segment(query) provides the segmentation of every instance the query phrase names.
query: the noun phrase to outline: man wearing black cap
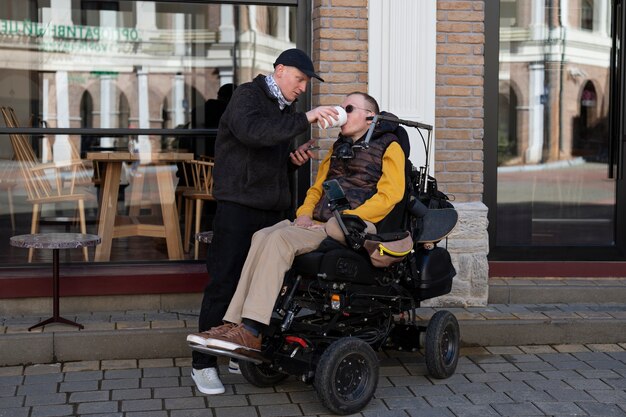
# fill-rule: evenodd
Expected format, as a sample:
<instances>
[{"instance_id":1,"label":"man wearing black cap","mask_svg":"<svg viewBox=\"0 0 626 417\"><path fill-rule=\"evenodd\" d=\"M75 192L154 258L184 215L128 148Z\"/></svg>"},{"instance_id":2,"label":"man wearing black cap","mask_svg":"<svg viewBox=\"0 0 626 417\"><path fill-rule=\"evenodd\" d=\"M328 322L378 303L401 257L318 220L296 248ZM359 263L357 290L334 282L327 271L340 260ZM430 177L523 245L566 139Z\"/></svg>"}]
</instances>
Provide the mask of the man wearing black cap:
<instances>
[{"instance_id":1,"label":"man wearing black cap","mask_svg":"<svg viewBox=\"0 0 626 417\"><path fill-rule=\"evenodd\" d=\"M211 279L205 290L199 320L199 331L203 332L220 324L237 286L253 235L256 231L273 225L284 219L291 202L289 183L289 172L304 164L313 156L309 148L312 140L292 151L294 137L307 131L311 123L326 120L329 124L339 116L333 106L321 106L306 112L297 112L293 104L306 89L310 78L324 79L315 73L312 61L303 51L294 48L282 52L275 61L273 74L258 75L253 81L239 85L220 120L215 147L214 185L213 190L217 205L213 226L213 239L207 254L207 267ZM224 387L219 378L216 357L193 351L192 378L200 391L206 394L224 393ZM228 369L238 370L237 363L231 363Z\"/></svg>"}]
</instances>

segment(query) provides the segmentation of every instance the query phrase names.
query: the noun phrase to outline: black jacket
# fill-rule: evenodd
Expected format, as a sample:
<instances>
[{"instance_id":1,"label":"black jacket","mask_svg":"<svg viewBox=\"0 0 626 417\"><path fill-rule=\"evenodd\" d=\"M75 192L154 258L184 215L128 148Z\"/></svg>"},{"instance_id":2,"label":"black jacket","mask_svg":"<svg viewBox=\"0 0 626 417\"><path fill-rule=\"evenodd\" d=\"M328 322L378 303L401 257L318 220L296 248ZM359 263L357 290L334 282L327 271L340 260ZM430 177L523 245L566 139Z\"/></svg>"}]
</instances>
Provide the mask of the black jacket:
<instances>
[{"instance_id":1,"label":"black jacket","mask_svg":"<svg viewBox=\"0 0 626 417\"><path fill-rule=\"evenodd\" d=\"M267 87L264 75L259 75L251 82L243 84L236 89L220 121L215 149L214 185L213 192L218 201L228 201L255 208L267 210L284 210L289 208L291 204L289 185L289 171L292 166L289 157L294 137L307 131L309 124L305 114L294 110L292 105L281 111L276 100L270 93Z\"/></svg>"}]
</instances>

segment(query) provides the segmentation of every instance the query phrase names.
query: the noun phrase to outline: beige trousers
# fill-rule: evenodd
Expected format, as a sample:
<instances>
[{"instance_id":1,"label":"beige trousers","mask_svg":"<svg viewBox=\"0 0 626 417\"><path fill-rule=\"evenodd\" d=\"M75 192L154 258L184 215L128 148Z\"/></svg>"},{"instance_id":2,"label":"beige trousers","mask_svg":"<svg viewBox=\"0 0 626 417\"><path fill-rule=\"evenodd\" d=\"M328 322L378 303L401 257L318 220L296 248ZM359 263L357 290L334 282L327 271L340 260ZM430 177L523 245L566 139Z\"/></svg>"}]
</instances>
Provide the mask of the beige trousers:
<instances>
[{"instance_id":1,"label":"beige trousers","mask_svg":"<svg viewBox=\"0 0 626 417\"><path fill-rule=\"evenodd\" d=\"M288 219L274 225L260 230L253 235L250 249L235 293L224 317L225 322L240 323L243 317L265 324L269 324L275 302L282 287L285 274L290 268L296 255L310 252L316 249L327 235L323 227L308 229L295 226Z\"/></svg>"}]
</instances>

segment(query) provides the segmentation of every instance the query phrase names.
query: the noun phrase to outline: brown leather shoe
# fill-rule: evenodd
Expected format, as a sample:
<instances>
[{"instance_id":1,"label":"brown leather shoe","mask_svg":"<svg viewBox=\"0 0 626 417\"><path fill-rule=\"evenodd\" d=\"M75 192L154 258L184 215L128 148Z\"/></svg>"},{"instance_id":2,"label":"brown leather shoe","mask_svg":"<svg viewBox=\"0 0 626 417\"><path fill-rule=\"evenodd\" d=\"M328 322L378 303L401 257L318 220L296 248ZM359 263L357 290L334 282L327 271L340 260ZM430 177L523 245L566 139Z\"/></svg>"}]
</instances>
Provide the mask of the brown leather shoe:
<instances>
[{"instance_id":1,"label":"brown leather shoe","mask_svg":"<svg viewBox=\"0 0 626 417\"><path fill-rule=\"evenodd\" d=\"M239 349L250 350L259 352L261 350L262 340L261 335L255 336L242 325L244 324L240 324L226 332L220 335L214 336L206 340L206 346L212 348L230 351L233 351Z\"/></svg>"},{"instance_id":2,"label":"brown leather shoe","mask_svg":"<svg viewBox=\"0 0 626 417\"><path fill-rule=\"evenodd\" d=\"M207 339L224 334L232 329L237 326L235 323L225 323L225 324L218 326L212 328L204 332L191 334L187 336L187 342L188 342L203 346L206 346Z\"/></svg>"}]
</instances>

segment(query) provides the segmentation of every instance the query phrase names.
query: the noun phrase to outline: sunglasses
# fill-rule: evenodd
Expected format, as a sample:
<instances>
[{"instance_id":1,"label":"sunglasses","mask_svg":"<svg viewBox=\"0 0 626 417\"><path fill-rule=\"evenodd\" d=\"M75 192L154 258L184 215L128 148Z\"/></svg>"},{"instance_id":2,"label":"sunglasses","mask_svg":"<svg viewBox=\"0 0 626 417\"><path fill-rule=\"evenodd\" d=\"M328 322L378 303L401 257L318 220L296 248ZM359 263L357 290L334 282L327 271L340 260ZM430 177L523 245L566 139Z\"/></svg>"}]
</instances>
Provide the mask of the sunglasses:
<instances>
[{"instance_id":1,"label":"sunglasses","mask_svg":"<svg viewBox=\"0 0 626 417\"><path fill-rule=\"evenodd\" d=\"M344 109L346 112L347 113L351 113L353 110L358 109L369 112L374 113L372 110L367 109L354 106L350 104L351 105L347 105Z\"/></svg>"}]
</instances>

